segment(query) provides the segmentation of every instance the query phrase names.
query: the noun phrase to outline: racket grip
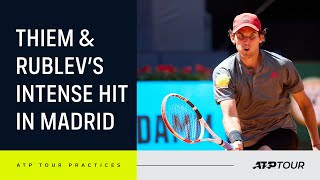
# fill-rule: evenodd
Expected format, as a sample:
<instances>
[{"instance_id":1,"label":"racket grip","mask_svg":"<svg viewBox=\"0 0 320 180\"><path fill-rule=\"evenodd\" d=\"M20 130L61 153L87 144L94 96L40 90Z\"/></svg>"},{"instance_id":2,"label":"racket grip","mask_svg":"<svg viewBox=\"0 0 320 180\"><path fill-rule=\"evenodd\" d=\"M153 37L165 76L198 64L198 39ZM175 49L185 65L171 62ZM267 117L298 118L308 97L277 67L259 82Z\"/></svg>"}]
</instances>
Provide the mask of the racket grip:
<instances>
[{"instance_id":1,"label":"racket grip","mask_svg":"<svg viewBox=\"0 0 320 180\"><path fill-rule=\"evenodd\" d=\"M233 150L233 146L227 142L222 140L224 142L220 145L223 147L228 150Z\"/></svg>"}]
</instances>

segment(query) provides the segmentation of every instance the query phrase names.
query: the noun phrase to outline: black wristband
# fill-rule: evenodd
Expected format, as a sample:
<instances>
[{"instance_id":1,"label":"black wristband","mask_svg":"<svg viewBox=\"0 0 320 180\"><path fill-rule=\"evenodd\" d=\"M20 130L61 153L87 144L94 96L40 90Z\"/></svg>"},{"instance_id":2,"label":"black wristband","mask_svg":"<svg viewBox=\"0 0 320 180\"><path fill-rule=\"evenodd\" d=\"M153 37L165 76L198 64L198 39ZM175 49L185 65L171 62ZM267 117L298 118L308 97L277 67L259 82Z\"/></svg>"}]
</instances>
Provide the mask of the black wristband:
<instances>
[{"instance_id":1,"label":"black wristband","mask_svg":"<svg viewBox=\"0 0 320 180\"><path fill-rule=\"evenodd\" d=\"M242 135L238 130L234 130L230 132L229 135L229 139L231 143L234 143L236 141L241 141L242 143Z\"/></svg>"}]
</instances>

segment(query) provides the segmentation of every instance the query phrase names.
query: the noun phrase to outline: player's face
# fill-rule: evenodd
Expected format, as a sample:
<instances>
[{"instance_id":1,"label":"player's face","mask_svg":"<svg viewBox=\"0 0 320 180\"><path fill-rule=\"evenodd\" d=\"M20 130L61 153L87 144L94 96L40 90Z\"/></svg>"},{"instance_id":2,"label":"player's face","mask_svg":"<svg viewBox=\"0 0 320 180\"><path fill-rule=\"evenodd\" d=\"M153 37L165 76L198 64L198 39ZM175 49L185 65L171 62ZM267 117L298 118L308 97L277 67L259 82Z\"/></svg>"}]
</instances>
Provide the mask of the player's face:
<instances>
[{"instance_id":1,"label":"player's face","mask_svg":"<svg viewBox=\"0 0 320 180\"><path fill-rule=\"evenodd\" d=\"M255 30L250 27L244 27L240 29L231 37L232 42L236 45L236 48L240 54L244 55L244 56L257 53L259 52L259 45L263 40L264 36L263 35L259 35L259 32Z\"/></svg>"}]
</instances>

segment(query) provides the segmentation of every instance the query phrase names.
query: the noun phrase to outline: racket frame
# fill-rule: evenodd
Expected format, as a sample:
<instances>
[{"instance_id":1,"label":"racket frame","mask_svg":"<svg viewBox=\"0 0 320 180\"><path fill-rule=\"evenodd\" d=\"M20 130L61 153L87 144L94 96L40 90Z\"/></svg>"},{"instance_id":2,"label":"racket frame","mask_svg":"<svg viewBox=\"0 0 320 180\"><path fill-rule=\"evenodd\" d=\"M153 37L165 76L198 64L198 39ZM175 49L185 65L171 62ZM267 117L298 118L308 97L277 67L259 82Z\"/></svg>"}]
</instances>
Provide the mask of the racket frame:
<instances>
[{"instance_id":1,"label":"racket frame","mask_svg":"<svg viewBox=\"0 0 320 180\"><path fill-rule=\"evenodd\" d=\"M207 141L209 142L213 142L219 145L228 150L232 150L233 149L232 145L227 142L222 140L219 136L217 136L205 121L196 106L192 103L186 98L181 95L175 93L171 93L166 95L163 99L161 107L162 118L165 125L174 136L183 141L190 144ZM197 118L197 119L200 123L200 133L199 137L195 140L193 141L189 139L187 139L179 135L171 126L168 122L167 117L165 111L167 99L172 96L176 97L182 100L186 103L195 111ZM207 130L214 139L212 138L207 138L203 139L204 132L204 128L207 129Z\"/></svg>"}]
</instances>

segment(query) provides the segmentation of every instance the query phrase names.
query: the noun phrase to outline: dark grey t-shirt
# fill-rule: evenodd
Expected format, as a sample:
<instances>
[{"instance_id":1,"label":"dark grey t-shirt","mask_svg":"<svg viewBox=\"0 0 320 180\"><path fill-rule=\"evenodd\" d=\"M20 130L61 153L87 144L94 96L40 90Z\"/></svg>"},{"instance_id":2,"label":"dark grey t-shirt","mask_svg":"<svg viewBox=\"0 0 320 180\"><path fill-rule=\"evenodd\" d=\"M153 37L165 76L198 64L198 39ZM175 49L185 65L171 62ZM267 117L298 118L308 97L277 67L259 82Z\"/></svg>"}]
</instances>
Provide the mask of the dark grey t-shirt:
<instances>
[{"instance_id":1,"label":"dark grey t-shirt","mask_svg":"<svg viewBox=\"0 0 320 180\"><path fill-rule=\"evenodd\" d=\"M240 120L243 136L244 146L251 146L270 132L279 128L285 128L294 130L296 133L296 125L290 114L290 102L289 93L296 93L303 90L303 84L299 75L293 63L288 59L275 53L269 52L265 50L260 50L262 54L263 64L261 68L257 73L253 74L251 70L246 67L240 60L238 53L233 54L222 62L215 68L213 73L214 93L215 100L219 104L222 100L235 99L237 108L238 115ZM217 87L215 84L216 77L222 74L224 74L231 78L228 85L224 87Z\"/></svg>"}]
</instances>

